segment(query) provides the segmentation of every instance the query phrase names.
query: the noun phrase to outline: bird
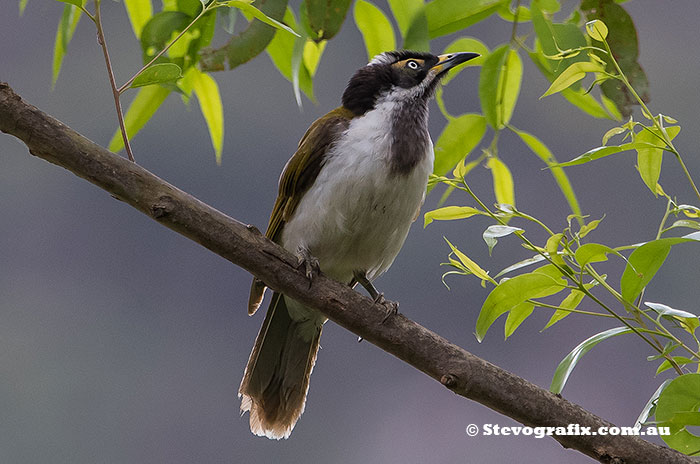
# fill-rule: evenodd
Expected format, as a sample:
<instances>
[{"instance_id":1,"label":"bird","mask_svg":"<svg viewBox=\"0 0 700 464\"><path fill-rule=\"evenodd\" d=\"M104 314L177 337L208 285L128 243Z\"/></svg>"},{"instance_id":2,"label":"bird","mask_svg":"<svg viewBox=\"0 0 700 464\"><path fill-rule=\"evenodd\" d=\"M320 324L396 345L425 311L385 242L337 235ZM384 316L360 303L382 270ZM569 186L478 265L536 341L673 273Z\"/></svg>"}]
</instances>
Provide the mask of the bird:
<instances>
[{"instance_id":1,"label":"bird","mask_svg":"<svg viewBox=\"0 0 700 464\"><path fill-rule=\"evenodd\" d=\"M286 164L279 180L278 192L266 233L267 237L296 255L310 279L318 271L351 287L360 283L375 301L387 307L387 317L397 311L397 304L386 300L371 282L390 267L406 239L410 225L414 222L424 201L428 179L433 167L433 146L428 130L428 103L443 76L454 67L480 55L468 52L450 53L437 56L426 52L400 50L381 53L355 72L342 95L342 105L312 123L300 141L296 151ZM288 438L305 408L310 376L315 363L325 316L278 292L273 292L264 321L257 336L240 385L241 415L248 411L251 433L273 439ZM265 283L254 277L249 297L248 312L252 316L261 305L266 288Z\"/></svg>"}]
</instances>

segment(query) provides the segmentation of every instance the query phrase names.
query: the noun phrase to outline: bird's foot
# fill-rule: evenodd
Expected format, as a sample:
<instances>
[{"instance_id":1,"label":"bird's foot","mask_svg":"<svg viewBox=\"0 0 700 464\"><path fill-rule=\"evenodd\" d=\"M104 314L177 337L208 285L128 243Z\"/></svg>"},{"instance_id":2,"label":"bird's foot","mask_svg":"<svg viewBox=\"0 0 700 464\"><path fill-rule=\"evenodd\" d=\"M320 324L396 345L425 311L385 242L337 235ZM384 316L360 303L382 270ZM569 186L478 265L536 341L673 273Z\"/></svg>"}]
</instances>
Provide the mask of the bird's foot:
<instances>
[{"instance_id":1,"label":"bird's foot","mask_svg":"<svg viewBox=\"0 0 700 464\"><path fill-rule=\"evenodd\" d=\"M296 254L298 259L298 263L297 267L298 269L303 267L305 271L305 274L310 284L314 277L319 274L320 270L320 265L318 259L311 255L308 249L301 247L299 247Z\"/></svg>"},{"instance_id":2,"label":"bird's foot","mask_svg":"<svg viewBox=\"0 0 700 464\"><path fill-rule=\"evenodd\" d=\"M372 283L367 277L365 271L356 271L354 274L354 280L362 285L368 292L375 303L382 305L386 308L386 314L382 321L382 323L386 322L390 317L397 314L399 305L397 302L385 299L383 293L379 293Z\"/></svg>"},{"instance_id":3,"label":"bird's foot","mask_svg":"<svg viewBox=\"0 0 700 464\"><path fill-rule=\"evenodd\" d=\"M384 297L383 293L379 293L374 299L375 303L382 305L386 308L386 314L382 320L382 324L386 322L389 318L398 314L399 303L394 301L388 300Z\"/></svg>"}]
</instances>

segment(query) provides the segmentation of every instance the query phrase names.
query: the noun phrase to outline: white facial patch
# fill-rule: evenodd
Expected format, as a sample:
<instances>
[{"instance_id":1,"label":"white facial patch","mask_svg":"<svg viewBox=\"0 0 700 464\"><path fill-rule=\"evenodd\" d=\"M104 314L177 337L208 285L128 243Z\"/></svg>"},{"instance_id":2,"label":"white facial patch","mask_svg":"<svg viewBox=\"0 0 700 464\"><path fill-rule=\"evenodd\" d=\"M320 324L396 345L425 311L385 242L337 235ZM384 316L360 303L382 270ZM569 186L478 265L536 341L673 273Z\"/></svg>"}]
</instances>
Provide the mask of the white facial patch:
<instances>
[{"instance_id":1,"label":"white facial patch","mask_svg":"<svg viewBox=\"0 0 700 464\"><path fill-rule=\"evenodd\" d=\"M391 54L387 52L384 52L373 57L373 59L367 64L369 65L386 64L392 64L396 58Z\"/></svg>"}]
</instances>

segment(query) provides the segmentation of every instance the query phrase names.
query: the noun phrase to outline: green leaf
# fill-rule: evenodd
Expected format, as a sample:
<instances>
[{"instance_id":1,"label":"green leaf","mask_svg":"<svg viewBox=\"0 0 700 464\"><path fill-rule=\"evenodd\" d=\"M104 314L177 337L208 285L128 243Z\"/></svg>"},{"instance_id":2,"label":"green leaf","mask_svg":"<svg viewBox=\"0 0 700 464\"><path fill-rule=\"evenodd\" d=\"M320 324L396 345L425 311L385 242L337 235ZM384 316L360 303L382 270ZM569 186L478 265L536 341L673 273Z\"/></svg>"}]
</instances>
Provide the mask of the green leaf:
<instances>
[{"instance_id":1,"label":"green leaf","mask_svg":"<svg viewBox=\"0 0 700 464\"><path fill-rule=\"evenodd\" d=\"M202 71L217 71L224 70L227 61L230 70L251 60L266 49L277 33L290 35L285 32L272 28L260 21L251 21L246 27L224 46L213 49L204 49L200 51L198 65ZM267 0L259 5L262 12L271 18L281 21L287 9L288 0Z\"/></svg>"},{"instance_id":2,"label":"green leaf","mask_svg":"<svg viewBox=\"0 0 700 464\"><path fill-rule=\"evenodd\" d=\"M596 229L602 220L603 219L599 219L597 220L593 220L586 224L582 224L581 226L578 234L579 238L583 238L591 232Z\"/></svg>"},{"instance_id":3,"label":"green leaf","mask_svg":"<svg viewBox=\"0 0 700 464\"><path fill-rule=\"evenodd\" d=\"M303 21L310 36L315 41L327 40L334 37L340 29L344 21L351 2L351 0L304 0L300 8L300 13L305 20Z\"/></svg>"},{"instance_id":4,"label":"green leaf","mask_svg":"<svg viewBox=\"0 0 700 464\"><path fill-rule=\"evenodd\" d=\"M602 145L606 145L610 138L616 135L627 132L629 130L625 127L613 127L605 133L602 139Z\"/></svg>"},{"instance_id":5,"label":"green leaf","mask_svg":"<svg viewBox=\"0 0 700 464\"><path fill-rule=\"evenodd\" d=\"M199 51L211 43L216 25L217 11L211 10L189 27L188 31L172 44L167 53L168 58L160 57L159 62L172 61L179 65L185 70L199 61ZM144 40L144 32L147 28L152 41L154 30L164 35L157 38L160 43L151 44L150 55L154 54L170 43L184 28L189 26L202 11L203 5L199 0L177 0L176 11L187 16L181 19L182 23L178 25L178 19L174 16L170 18L164 17L154 24L163 28L159 31L153 28L149 21L141 32L142 38L142 48L148 52L144 47L149 40ZM173 20L174 29L169 30L169 20ZM151 56L147 57L144 53L144 62L150 61ZM155 17L162 14L158 13Z\"/></svg>"},{"instance_id":6,"label":"green leaf","mask_svg":"<svg viewBox=\"0 0 700 464\"><path fill-rule=\"evenodd\" d=\"M534 0L531 5L531 13L536 39L535 53L530 55L546 77L551 81L557 78L563 71L576 62L585 62L589 60L586 54L577 52L588 44L585 37L576 24L571 23L555 24L543 12L548 6L540 0ZM566 53L569 49L573 52Z\"/></svg>"},{"instance_id":7,"label":"green leaf","mask_svg":"<svg viewBox=\"0 0 700 464\"><path fill-rule=\"evenodd\" d=\"M601 100L605 108L609 113L612 117L614 119L619 121L623 118L622 114L617 107L613 101L604 94L601 94Z\"/></svg>"},{"instance_id":8,"label":"green leaf","mask_svg":"<svg viewBox=\"0 0 700 464\"><path fill-rule=\"evenodd\" d=\"M124 4L135 36L138 40L140 38L143 28L153 15L153 9L151 0L124 0Z\"/></svg>"},{"instance_id":9,"label":"green leaf","mask_svg":"<svg viewBox=\"0 0 700 464\"><path fill-rule=\"evenodd\" d=\"M509 169L503 161L495 157L490 157L487 163L487 167L491 170L494 187L494 191L497 203L515 206L515 197L513 180Z\"/></svg>"},{"instance_id":10,"label":"green leaf","mask_svg":"<svg viewBox=\"0 0 700 464\"><path fill-rule=\"evenodd\" d=\"M288 81L293 82L294 78L293 73L292 61L294 57L296 38L277 30L273 39L267 47L266 51L277 69ZM315 101L313 86L313 81L305 63L301 63L298 69L298 75L299 87L307 96L311 101ZM284 18L284 22L294 27L298 25L291 9L287 9Z\"/></svg>"},{"instance_id":11,"label":"green leaf","mask_svg":"<svg viewBox=\"0 0 700 464\"><path fill-rule=\"evenodd\" d=\"M232 7L239 9L245 14L253 17L264 23L269 25L277 29L285 31L297 37L301 37L295 30L288 26L267 15L246 1L242 0L229 0L219 3L223 6Z\"/></svg>"},{"instance_id":12,"label":"green leaf","mask_svg":"<svg viewBox=\"0 0 700 464\"><path fill-rule=\"evenodd\" d=\"M461 206L447 206L430 211L425 213L424 218L424 228L435 220L455 220L468 218L475 215L485 215L485 213L473 207Z\"/></svg>"},{"instance_id":13,"label":"green leaf","mask_svg":"<svg viewBox=\"0 0 700 464\"><path fill-rule=\"evenodd\" d=\"M670 447L687 454L695 452L700 449L700 437L694 435L686 429L687 425L700 425L700 413L698 413L698 405L700 405L700 374L686 374L673 379L658 397L655 413L655 418L660 426L668 426L671 430L671 435L662 435L661 437Z\"/></svg>"},{"instance_id":14,"label":"green leaf","mask_svg":"<svg viewBox=\"0 0 700 464\"><path fill-rule=\"evenodd\" d=\"M637 33L632 19L625 9L613 0L582 0L580 8L589 21L599 19L604 20L609 32L607 42L620 67L630 83L644 102L649 101L649 86L647 78L637 60L639 54ZM623 117L627 118L632 112L632 105L639 105L636 99L623 83L616 79L608 79L600 85L603 94L612 100ZM606 71L616 74L616 69L610 57L606 54L599 52L598 56L607 63Z\"/></svg>"},{"instance_id":15,"label":"green leaf","mask_svg":"<svg viewBox=\"0 0 700 464\"><path fill-rule=\"evenodd\" d=\"M354 7L354 15L355 23L363 36L369 60L382 52L394 50L396 47L396 43L392 26L385 14L378 7L366 0L357 0Z\"/></svg>"},{"instance_id":16,"label":"green leaf","mask_svg":"<svg viewBox=\"0 0 700 464\"><path fill-rule=\"evenodd\" d=\"M545 249L553 264L556 264L560 266L566 266L566 263L563 258L558 252L560 243L564 238L564 233L558 233L549 237L545 245Z\"/></svg>"},{"instance_id":17,"label":"green leaf","mask_svg":"<svg viewBox=\"0 0 700 464\"><path fill-rule=\"evenodd\" d=\"M505 61L506 54L509 50L509 45L503 45L492 51L484 60L480 74L479 91L479 95L483 114L490 126L494 128L500 128L498 105L499 98L498 91L498 84L503 66Z\"/></svg>"},{"instance_id":18,"label":"green leaf","mask_svg":"<svg viewBox=\"0 0 700 464\"><path fill-rule=\"evenodd\" d=\"M78 7L84 6L84 4L86 0L57 0L63 3L65 3L77 6Z\"/></svg>"},{"instance_id":19,"label":"green leaf","mask_svg":"<svg viewBox=\"0 0 700 464\"><path fill-rule=\"evenodd\" d=\"M403 41L402 48L407 49L428 52L430 51L430 36L429 36L427 20L425 13L425 9L422 9L415 17L409 29L403 37Z\"/></svg>"},{"instance_id":20,"label":"green leaf","mask_svg":"<svg viewBox=\"0 0 700 464\"><path fill-rule=\"evenodd\" d=\"M641 148L654 148L654 145L643 142L631 142L618 146L604 146L593 149L577 157L570 161L557 164L553 166L564 167L578 165L582 164L615 154L629 150Z\"/></svg>"},{"instance_id":21,"label":"green leaf","mask_svg":"<svg viewBox=\"0 0 700 464\"><path fill-rule=\"evenodd\" d=\"M470 37L461 37L452 42L443 50L443 54L447 54L467 51L480 54L480 56L455 67L451 69L449 73L442 78L442 82L443 86L456 77L464 68L468 67L481 66L486 56L488 56L490 52L487 46L478 39Z\"/></svg>"},{"instance_id":22,"label":"green leaf","mask_svg":"<svg viewBox=\"0 0 700 464\"><path fill-rule=\"evenodd\" d=\"M499 79L499 91L503 99L499 99L501 112L500 117L501 124L508 124L511 118L519 95L523 72L523 67L522 62L517 50L510 50L507 56L504 69Z\"/></svg>"},{"instance_id":23,"label":"green leaf","mask_svg":"<svg viewBox=\"0 0 700 464\"><path fill-rule=\"evenodd\" d=\"M52 69L52 89L54 88L61 69L62 63L67 50L68 45L73 35L82 14L81 10L73 5L81 5L83 0L76 0L77 3L73 2L65 2L70 4L65 6L58 26L54 45L54 49Z\"/></svg>"},{"instance_id":24,"label":"green leaf","mask_svg":"<svg viewBox=\"0 0 700 464\"><path fill-rule=\"evenodd\" d=\"M580 246L576 251L574 255L577 262L582 268L591 263L607 261L607 254L614 253L612 254L617 254L617 252L608 246L596 243L588 243Z\"/></svg>"},{"instance_id":25,"label":"green leaf","mask_svg":"<svg viewBox=\"0 0 700 464\"><path fill-rule=\"evenodd\" d=\"M561 394L562 391L571 373L581 358L597 344L614 336L632 332L631 328L623 327L616 327L618 328L609 329L593 336L585 340L571 351L560 363L555 371L552 382L550 386L550 391L555 394Z\"/></svg>"},{"instance_id":26,"label":"green leaf","mask_svg":"<svg viewBox=\"0 0 700 464\"><path fill-rule=\"evenodd\" d=\"M585 296L585 294L579 290L573 289L570 292L559 305L563 309L559 309L554 312L546 325L542 330L543 331L550 327L559 321L571 314L573 312L565 310L568 309L576 309ZM588 288L591 285L587 284Z\"/></svg>"},{"instance_id":27,"label":"green leaf","mask_svg":"<svg viewBox=\"0 0 700 464\"><path fill-rule=\"evenodd\" d=\"M132 101L125 115L124 119L127 132L130 140L135 136L152 116L170 93L172 91L160 85L141 87ZM124 148L121 132L118 128L109 144L108 149L112 151L117 152Z\"/></svg>"},{"instance_id":28,"label":"green leaf","mask_svg":"<svg viewBox=\"0 0 700 464\"><path fill-rule=\"evenodd\" d=\"M596 100L592 95L576 84L559 92L567 101L587 114L595 118L620 119L619 113L613 104L614 113L611 113L609 109ZM529 55L531 59L550 82L554 81L556 74L549 67L548 59L543 56L540 52L530 52ZM561 71L565 68L557 68L554 70ZM603 97L601 97L604 103L607 100Z\"/></svg>"},{"instance_id":29,"label":"green leaf","mask_svg":"<svg viewBox=\"0 0 700 464\"><path fill-rule=\"evenodd\" d=\"M426 51L430 51L428 24L425 12L424 0L389 0L389 5L404 40L402 48L411 50Z\"/></svg>"},{"instance_id":30,"label":"green leaf","mask_svg":"<svg viewBox=\"0 0 700 464\"><path fill-rule=\"evenodd\" d=\"M635 137L635 142L644 142L652 145L656 145L656 148L637 148L637 165L640 175L647 186L655 196L658 196L657 185L660 175L664 148L663 137L661 133L655 128L648 128L639 132ZM666 129L667 134L671 140L680 132L680 126L673 126Z\"/></svg>"},{"instance_id":31,"label":"green leaf","mask_svg":"<svg viewBox=\"0 0 700 464\"><path fill-rule=\"evenodd\" d=\"M696 359L693 359L682 356L674 356L672 357L676 365L682 366L689 364L694 364L698 362ZM673 367L668 359L665 359L659 366L656 371L655 375L658 375L664 371L672 369ZM670 382L670 378L668 381Z\"/></svg>"},{"instance_id":32,"label":"green leaf","mask_svg":"<svg viewBox=\"0 0 700 464\"><path fill-rule=\"evenodd\" d=\"M232 35L234 34L235 28L238 18L239 12L234 8L230 9L217 9L217 15L220 26L225 30L227 34Z\"/></svg>"},{"instance_id":33,"label":"green leaf","mask_svg":"<svg viewBox=\"0 0 700 464\"><path fill-rule=\"evenodd\" d=\"M452 251L457 257L461 263L468 271L472 273L483 281L487 280L495 284L497 283L490 277L486 271L482 269L479 265L469 258L462 252L455 247L448 239L443 237L450 247Z\"/></svg>"},{"instance_id":34,"label":"green leaf","mask_svg":"<svg viewBox=\"0 0 700 464\"><path fill-rule=\"evenodd\" d=\"M533 273L541 274L546 275L553 279L558 280L562 278L562 273L560 269L556 265L552 264L546 264L534 270Z\"/></svg>"},{"instance_id":35,"label":"green leaf","mask_svg":"<svg viewBox=\"0 0 700 464\"><path fill-rule=\"evenodd\" d=\"M149 85L175 81L182 77L183 77L181 68L173 63L161 63L159 64L155 64L149 67L136 78L131 85L131 87L140 87Z\"/></svg>"},{"instance_id":36,"label":"green leaf","mask_svg":"<svg viewBox=\"0 0 700 464\"><path fill-rule=\"evenodd\" d=\"M525 259L511 265L505 268L498 273L494 278L495 280L501 276L513 271L544 261L545 259L544 255L537 254L530 258Z\"/></svg>"},{"instance_id":37,"label":"green leaf","mask_svg":"<svg viewBox=\"0 0 700 464\"><path fill-rule=\"evenodd\" d=\"M303 58L305 39L297 38L294 41L291 62L291 73L293 90L298 108L302 109L302 104L300 86L300 76L302 67L304 67Z\"/></svg>"},{"instance_id":38,"label":"green leaf","mask_svg":"<svg viewBox=\"0 0 700 464\"><path fill-rule=\"evenodd\" d=\"M640 413L634 425L635 428L640 427L652 416L655 409L658 398L661 393L671 381L673 379L667 379L661 384L650 398Z\"/></svg>"},{"instance_id":39,"label":"green leaf","mask_svg":"<svg viewBox=\"0 0 700 464\"><path fill-rule=\"evenodd\" d=\"M19 12L20 16L22 16L26 7L28 0L20 0L19 5Z\"/></svg>"},{"instance_id":40,"label":"green leaf","mask_svg":"<svg viewBox=\"0 0 700 464\"><path fill-rule=\"evenodd\" d=\"M566 284L566 280L541 273L535 272L527 274L523 274L501 282L488 296L481 309L476 325L476 335L478 342L482 341L488 329L498 317L531 298L543 297L555 294L564 289Z\"/></svg>"},{"instance_id":41,"label":"green leaf","mask_svg":"<svg viewBox=\"0 0 700 464\"><path fill-rule=\"evenodd\" d=\"M531 20L531 15L530 10L526 7L522 5L518 5L517 10L512 10L509 4L503 4L497 12L499 16L506 21L511 22L517 21L521 23L527 22Z\"/></svg>"},{"instance_id":42,"label":"green leaf","mask_svg":"<svg viewBox=\"0 0 700 464\"><path fill-rule=\"evenodd\" d=\"M522 77L522 63L517 52L510 49L507 43L493 51L484 61L480 77L479 92L483 114L491 127L498 129L503 128L510 120L519 94Z\"/></svg>"},{"instance_id":43,"label":"green leaf","mask_svg":"<svg viewBox=\"0 0 700 464\"><path fill-rule=\"evenodd\" d=\"M596 62L576 62L571 65L560 74L554 81L549 88L540 98L542 98L564 90L585 77L587 72L603 72L604 70L600 64Z\"/></svg>"},{"instance_id":44,"label":"green leaf","mask_svg":"<svg viewBox=\"0 0 700 464\"><path fill-rule=\"evenodd\" d=\"M534 310L535 304L526 301L517 305L510 310L505 323L504 328L505 337L506 339L511 336L518 327L531 315Z\"/></svg>"},{"instance_id":45,"label":"green leaf","mask_svg":"<svg viewBox=\"0 0 700 464\"><path fill-rule=\"evenodd\" d=\"M648 242L635 249L630 255L620 283L622 296L628 302L633 303L644 287L646 287L664 262L670 251L673 245L690 241L690 239L684 238L674 237L672 238L664 238Z\"/></svg>"},{"instance_id":46,"label":"green leaf","mask_svg":"<svg viewBox=\"0 0 700 464\"><path fill-rule=\"evenodd\" d=\"M608 29L604 22L599 20L593 20L586 23L586 30L589 36L593 39L602 42L604 41L608 34Z\"/></svg>"},{"instance_id":47,"label":"green leaf","mask_svg":"<svg viewBox=\"0 0 700 464\"><path fill-rule=\"evenodd\" d=\"M557 161L549 149L536 137L524 131L514 129L514 131L528 147L534 153L550 168L552 175L567 201L572 212L578 216L582 215L581 209L572 186L566 174L563 169L557 166Z\"/></svg>"},{"instance_id":48,"label":"green leaf","mask_svg":"<svg viewBox=\"0 0 700 464\"><path fill-rule=\"evenodd\" d=\"M551 14L555 13L559 11L561 7L559 0L538 0L539 5L542 10L546 12Z\"/></svg>"},{"instance_id":49,"label":"green leaf","mask_svg":"<svg viewBox=\"0 0 700 464\"><path fill-rule=\"evenodd\" d=\"M509 3L509 0L433 0L426 4L426 15L428 23L429 34L431 39L437 37L450 34L464 29L488 17L495 12L504 4Z\"/></svg>"},{"instance_id":50,"label":"green leaf","mask_svg":"<svg viewBox=\"0 0 700 464\"><path fill-rule=\"evenodd\" d=\"M674 208L675 212L681 211L688 217L696 218L700 217L700 208L690 205L679 205Z\"/></svg>"},{"instance_id":51,"label":"green leaf","mask_svg":"<svg viewBox=\"0 0 700 464\"><path fill-rule=\"evenodd\" d=\"M663 147L637 148L637 165L641 178L654 195L658 197L657 185L660 175L663 156ZM648 143L653 146L657 140L654 135L647 131L642 131L635 137L635 141Z\"/></svg>"},{"instance_id":52,"label":"green leaf","mask_svg":"<svg viewBox=\"0 0 700 464\"><path fill-rule=\"evenodd\" d=\"M674 221L674 223L665 230L668 230L674 228L682 227L685 228L689 228L697 230L700 230L700 223L696 221L682 219L684 220L680 220Z\"/></svg>"},{"instance_id":53,"label":"green leaf","mask_svg":"<svg viewBox=\"0 0 700 464\"><path fill-rule=\"evenodd\" d=\"M424 0L388 0L389 5L393 15L398 25L402 36L405 36L412 24L416 15L424 9Z\"/></svg>"},{"instance_id":54,"label":"green leaf","mask_svg":"<svg viewBox=\"0 0 700 464\"><path fill-rule=\"evenodd\" d=\"M644 302L645 305L651 308L661 317L678 322L683 326L683 328L691 334L700 326L700 320L699 316L689 312L672 308L664 304L648 302Z\"/></svg>"},{"instance_id":55,"label":"green leaf","mask_svg":"<svg viewBox=\"0 0 700 464\"><path fill-rule=\"evenodd\" d=\"M193 18L183 12L177 11L161 11L153 16L143 27L141 31L140 42L142 50L142 58L145 63L149 62L154 56L169 44L175 34L181 31L190 24ZM170 62L169 58L163 55L157 62ZM171 49L171 55L176 54Z\"/></svg>"},{"instance_id":56,"label":"green leaf","mask_svg":"<svg viewBox=\"0 0 700 464\"><path fill-rule=\"evenodd\" d=\"M471 151L477 146L484 136L486 129L486 124L485 119L482 115L476 114L465 114L449 121L438 138L434 148L435 158L433 174L440 176L444 175L454 168L458 162L468 156Z\"/></svg>"},{"instance_id":57,"label":"green leaf","mask_svg":"<svg viewBox=\"0 0 700 464\"><path fill-rule=\"evenodd\" d=\"M480 161L476 160L465 164L463 159L459 162L458 162L453 171L453 176L458 179L460 179L464 177L480 163ZM450 188L454 188L451 185Z\"/></svg>"},{"instance_id":58,"label":"green leaf","mask_svg":"<svg viewBox=\"0 0 700 464\"><path fill-rule=\"evenodd\" d=\"M303 63L311 78L315 75L317 69L322 55L327 44L326 39L318 43L308 38L304 44L303 55Z\"/></svg>"},{"instance_id":59,"label":"green leaf","mask_svg":"<svg viewBox=\"0 0 700 464\"><path fill-rule=\"evenodd\" d=\"M483 232L482 236L488 247L490 253L497 243L497 239L514 233L520 232L524 232L524 230L520 228L510 226L500 225L491 225Z\"/></svg>"},{"instance_id":60,"label":"green leaf","mask_svg":"<svg viewBox=\"0 0 700 464\"><path fill-rule=\"evenodd\" d=\"M193 80L193 90L198 100L201 112L205 119L215 153L217 164L221 164L224 131L223 108L218 86L215 80L207 74L197 71Z\"/></svg>"}]
</instances>

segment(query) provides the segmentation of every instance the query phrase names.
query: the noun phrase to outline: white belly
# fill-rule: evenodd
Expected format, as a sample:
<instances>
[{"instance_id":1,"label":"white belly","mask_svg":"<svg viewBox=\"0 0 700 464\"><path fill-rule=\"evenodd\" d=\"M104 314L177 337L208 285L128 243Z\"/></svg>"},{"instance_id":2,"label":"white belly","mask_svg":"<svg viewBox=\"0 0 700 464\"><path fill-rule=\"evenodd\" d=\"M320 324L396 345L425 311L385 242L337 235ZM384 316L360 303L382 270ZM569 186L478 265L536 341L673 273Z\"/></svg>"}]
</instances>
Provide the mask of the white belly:
<instances>
[{"instance_id":1,"label":"white belly","mask_svg":"<svg viewBox=\"0 0 700 464\"><path fill-rule=\"evenodd\" d=\"M350 282L355 271L365 271L371 281L389 268L404 243L410 226L423 203L428 176L433 167L433 148L430 142L425 156L408 175L391 173L388 157L390 153L389 120L385 114L392 109L381 105L364 116L352 120L344 138L331 150L316 180L300 201L293 215L285 225L282 234L282 246L295 253L299 247L304 247L319 260L321 271L342 282Z\"/></svg>"}]
</instances>

